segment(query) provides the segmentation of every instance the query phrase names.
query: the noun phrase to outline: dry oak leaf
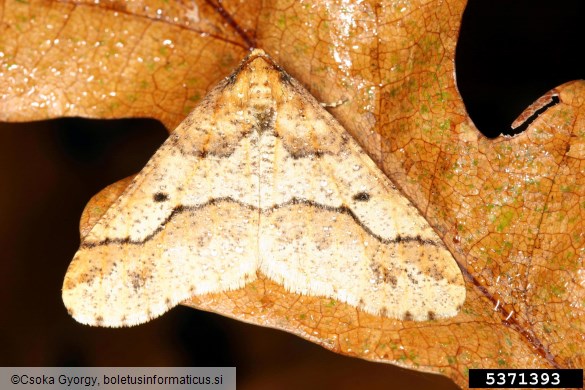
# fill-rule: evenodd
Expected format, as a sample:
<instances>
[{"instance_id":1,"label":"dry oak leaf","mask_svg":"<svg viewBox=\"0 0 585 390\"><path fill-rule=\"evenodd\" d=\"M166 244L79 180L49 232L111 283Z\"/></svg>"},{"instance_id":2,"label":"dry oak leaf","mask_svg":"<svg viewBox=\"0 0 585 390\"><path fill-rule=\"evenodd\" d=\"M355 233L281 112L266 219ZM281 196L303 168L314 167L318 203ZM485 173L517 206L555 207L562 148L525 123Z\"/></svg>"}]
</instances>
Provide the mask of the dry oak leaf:
<instances>
[{"instance_id":1,"label":"dry oak leaf","mask_svg":"<svg viewBox=\"0 0 585 390\"><path fill-rule=\"evenodd\" d=\"M314 2L277 1L217 2L207 1L84 2L6 1L0 7L0 119L7 121L42 119L59 116L114 117L143 116L157 118L172 130L213 84L230 73L251 46L261 47L323 102L347 101L331 112L358 141L399 188L413 201L455 256L466 278L467 300L459 315L451 319L422 322L398 321L357 312L354 308L325 299L293 295L264 278L233 292L194 297L186 304L256 324L284 329L339 353L444 374L466 388L468 368L490 367L558 367L579 368L585 366L585 133L584 118L585 82L570 82L551 91L560 102L539 116L521 135L490 140L482 136L470 121L455 85L453 56L465 1ZM90 227L128 182L111 185L90 202L82 219L82 231Z\"/></svg>"}]
</instances>

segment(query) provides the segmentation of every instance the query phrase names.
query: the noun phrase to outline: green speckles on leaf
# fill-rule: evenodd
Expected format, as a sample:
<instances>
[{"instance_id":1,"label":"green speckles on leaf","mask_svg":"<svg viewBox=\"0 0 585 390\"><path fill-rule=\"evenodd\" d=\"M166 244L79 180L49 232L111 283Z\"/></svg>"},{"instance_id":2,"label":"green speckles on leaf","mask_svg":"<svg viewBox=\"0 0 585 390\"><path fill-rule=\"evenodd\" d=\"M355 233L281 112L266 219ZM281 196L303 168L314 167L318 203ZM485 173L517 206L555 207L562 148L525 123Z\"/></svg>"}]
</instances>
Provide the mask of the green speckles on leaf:
<instances>
[{"instance_id":1,"label":"green speckles on leaf","mask_svg":"<svg viewBox=\"0 0 585 390\"><path fill-rule=\"evenodd\" d=\"M506 344L511 347L513 346L513 344L512 340L508 337L506 336L504 340L505 340Z\"/></svg>"},{"instance_id":2,"label":"green speckles on leaf","mask_svg":"<svg viewBox=\"0 0 585 390\"><path fill-rule=\"evenodd\" d=\"M505 359L499 359L498 358L497 363L500 367L504 367L509 365L507 364Z\"/></svg>"},{"instance_id":3,"label":"green speckles on leaf","mask_svg":"<svg viewBox=\"0 0 585 390\"><path fill-rule=\"evenodd\" d=\"M199 79L195 77L191 77L185 80L188 86L192 87L198 84L199 80Z\"/></svg>"},{"instance_id":4,"label":"green speckles on leaf","mask_svg":"<svg viewBox=\"0 0 585 390\"><path fill-rule=\"evenodd\" d=\"M507 241L506 242L505 239L499 247L495 248L495 253L501 256L502 255L505 253L508 253L512 247L513 246L511 242Z\"/></svg>"},{"instance_id":5,"label":"green speckles on leaf","mask_svg":"<svg viewBox=\"0 0 585 390\"><path fill-rule=\"evenodd\" d=\"M310 49L308 45L302 42L298 42L293 46L296 55L305 55L309 52L309 48Z\"/></svg>"},{"instance_id":6,"label":"green speckles on leaf","mask_svg":"<svg viewBox=\"0 0 585 390\"><path fill-rule=\"evenodd\" d=\"M512 147L510 144L506 143L501 143L503 144L499 144L495 149L495 151L503 157L507 155L512 152Z\"/></svg>"},{"instance_id":7,"label":"green speckles on leaf","mask_svg":"<svg viewBox=\"0 0 585 390\"><path fill-rule=\"evenodd\" d=\"M337 301L333 300L331 300L324 306L329 307L335 307L337 303Z\"/></svg>"},{"instance_id":8,"label":"green speckles on leaf","mask_svg":"<svg viewBox=\"0 0 585 390\"><path fill-rule=\"evenodd\" d=\"M386 96L390 98L394 98L398 95L399 89L400 88L394 87L387 91L386 92Z\"/></svg>"},{"instance_id":9,"label":"green speckles on leaf","mask_svg":"<svg viewBox=\"0 0 585 390\"><path fill-rule=\"evenodd\" d=\"M105 211L102 206L92 207L92 211L91 213L95 215L102 215Z\"/></svg>"},{"instance_id":10,"label":"green speckles on leaf","mask_svg":"<svg viewBox=\"0 0 585 390\"><path fill-rule=\"evenodd\" d=\"M419 365L416 361L417 357L418 358L416 354L412 352L411 352L407 354L405 353L398 357L397 361L403 362L407 360L418 366Z\"/></svg>"},{"instance_id":11,"label":"green speckles on leaf","mask_svg":"<svg viewBox=\"0 0 585 390\"><path fill-rule=\"evenodd\" d=\"M319 75L327 74L330 68L326 66L315 66L313 69L313 73Z\"/></svg>"},{"instance_id":12,"label":"green speckles on leaf","mask_svg":"<svg viewBox=\"0 0 585 390\"><path fill-rule=\"evenodd\" d=\"M22 23L23 23L27 24L36 20L36 16L32 15L32 16L27 15L29 14L25 14L23 15L18 15L16 19L17 19L19 23L18 23L17 27L18 27L20 31L22 29L21 24ZM27 4L29 3L25 3L23 4Z\"/></svg>"},{"instance_id":13,"label":"green speckles on leaf","mask_svg":"<svg viewBox=\"0 0 585 390\"><path fill-rule=\"evenodd\" d=\"M305 320L306 318L306 314L300 314L299 317L301 320Z\"/></svg>"},{"instance_id":14,"label":"green speckles on leaf","mask_svg":"<svg viewBox=\"0 0 585 390\"><path fill-rule=\"evenodd\" d=\"M474 316L478 314L473 309L468 306L465 306L462 308L462 312L465 314L469 315L473 315Z\"/></svg>"},{"instance_id":15,"label":"green speckles on leaf","mask_svg":"<svg viewBox=\"0 0 585 390\"><path fill-rule=\"evenodd\" d=\"M499 232L503 232L510 224L514 216L514 211L510 210L503 210L499 218L498 223L496 230Z\"/></svg>"},{"instance_id":16,"label":"green speckles on leaf","mask_svg":"<svg viewBox=\"0 0 585 390\"><path fill-rule=\"evenodd\" d=\"M565 287L556 285L554 285L550 287L550 291L552 294L553 295L558 298L562 297L566 292L566 291Z\"/></svg>"},{"instance_id":17,"label":"green speckles on leaf","mask_svg":"<svg viewBox=\"0 0 585 390\"><path fill-rule=\"evenodd\" d=\"M112 112L117 110L120 106L120 103L116 101L117 102L113 102L108 105L108 109Z\"/></svg>"},{"instance_id":18,"label":"green speckles on leaf","mask_svg":"<svg viewBox=\"0 0 585 390\"><path fill-rule=\"evenodd\" d=\"M286 27L286 19L285 15L281 15L278 19L277 21L277 25L280 29L284 30Z\"/></svg>"},{"instance_id":19,"label":"green speckles on leaf","mask_svg":"<svg viewBox=\"0 0 585 390\"><path fill-rule=\"evenodd\" d=\"M143 80L142 80L139 85L140 89L141 89L145 90L149 88L150 84L147 81Z\"/></svg>"},{"instance_id":20,"label":"green speckles on leaf","mask_svg":"<svg viewBox=\"0 0 585 390\"><path fill-rule=\"evenodd\" d=\"M456 364L457 360L455 356L451 356L450 355L446 356L447 360L449 364L449 365L454 366Z\"/></svg>"},{"instance_id":21,"label":"green speckles on leaf","mask_svg":"<svg viewBox=\"0 0 585 390\"><path fill-rule=\"evenodd\" d=\"M424 34L417 44L423 49L424 53L435 53L440 50L441 42L437 34ZM424 57L426 56L421 56Z\"/></svg>"},{"instance_id":22,"label":"green speckles on leaf","mask_svg":"<svg viewBox=\"0 0 585 390\"><path fill-rule=\"evenodd\" d=\"M187 99L192 102L196 102L200 100L201 98L201 97L199 93L200 92L196 92Z\"/></svg>"},{"instance_id":23,"label":"green speckles on leaf","mask_svg":"<svg viewBox=\"0 0 585 390\"><path fill-rule=\"evenodd\" d=\"M453 100L451 93L450 93L447 91L441 91L439 94L440 103L441 102L448 102L452 100Z\"/></svg>"},{"instance_id":24,"label":"green speckles on leaf","mask_svg":"<svg viewBox=\"0 0 585 390\"><path fill-rule=\"evenodd\" d=\"M235 60L232 54L228 51L220 58L220 66L224 68L230 68L230 69L234 66Z\"/></svg>"},{"instance_id":25,"label":"green speckles on leaf","mask_svg":"<svg viewBox=\"0 0 585 390\"><path fill-rule=\"evenodd\" d=\"M133 103L137 101L137 96L134 94L130 94L126 96L126 100L131 103Z\"/></svg>"},{"instance_id":26,"label":"green speckles on leaf","mask_svg":"<svg viewBox=\"0 0 585 390\"><path fill-rule=\"evenodd\" d=\"M146 67L152 74L156 68L156 63L153 61L149 61L146 63Z\"/></svg>"},{"instance_id":27,"label":"green speckles on leaf","mask_svg":"<svg viewBox=\"0 0 585 390\"><path fill-rule=\"evenodd\" d=\"M450 130L451 126L451 121L450 119L446 119L439 123L439 129L443 131L447 131Z\"/></svg>"}]
</instances>

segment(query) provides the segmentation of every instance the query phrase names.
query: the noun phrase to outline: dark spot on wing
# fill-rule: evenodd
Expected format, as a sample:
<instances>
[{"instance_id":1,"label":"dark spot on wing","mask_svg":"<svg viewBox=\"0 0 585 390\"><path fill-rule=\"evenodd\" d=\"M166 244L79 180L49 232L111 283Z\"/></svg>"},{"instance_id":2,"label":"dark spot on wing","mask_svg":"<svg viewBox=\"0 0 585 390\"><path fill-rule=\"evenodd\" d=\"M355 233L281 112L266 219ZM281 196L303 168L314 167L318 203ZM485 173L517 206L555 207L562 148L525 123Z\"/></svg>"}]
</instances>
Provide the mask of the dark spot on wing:
<instances>
[{"instance_id":1,"label":"dark spot on wing","mask_svg":"<svg viewBox=\"0 0 585 390\"><path fill-rule=\"evenodd\" d=\"M353 200L357 201L364 202L368 201L370 198L371 197L369 193L365 192L359 192L353 196Z\"/></svg>"},{"instance_id":2,"label":"dark spot on wing","mask_svg":"<svg viewBox=\"0 0 585 390\"><path fill-rule=\"evenodd\" d=\"M403 320L406 321L412 321L413 319L413 317L411 313L409 312L411 311L407 311L404 313Z\"/></svg>"},{"instance_id":3,"label":"dark spot on wing","mask_svg":"<svg viewBox=\"0 0 585 390\"><path fill-rule=\"evenodd\" d=\"M428 319L430 320L434 320L436 319L436 315L434 311L428 311Z\"/></svg>"},{"instance_id":4,"label":"dark spot on wing","mask_svg":"<svg viewBox=\"0 0 585 390\"><path fill-rule=\"evenodd\" d=\"M163 202L168 200L169 199L167 194L165 193L159 192L155 194L154 193L153 200L156 202Z\"/></svg>"}]
</instances>

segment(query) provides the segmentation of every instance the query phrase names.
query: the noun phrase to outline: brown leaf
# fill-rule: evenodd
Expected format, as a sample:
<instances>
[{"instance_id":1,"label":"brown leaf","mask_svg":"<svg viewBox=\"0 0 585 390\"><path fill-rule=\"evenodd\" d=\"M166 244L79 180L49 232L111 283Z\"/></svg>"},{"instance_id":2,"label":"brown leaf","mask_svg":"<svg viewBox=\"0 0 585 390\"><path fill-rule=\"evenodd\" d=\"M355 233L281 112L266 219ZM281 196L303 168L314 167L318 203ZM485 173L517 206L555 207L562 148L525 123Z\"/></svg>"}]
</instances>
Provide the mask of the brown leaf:
<instances>
[{"instance_id":1,"label":"brown leaf","mask_svg":"<svg viewBox=\"0 0 585 390\"><path fill-rule=\"evenodd\" d=\"M354 308L325 299L293 295L269 280L261 279L237 291L192 298L190 305L245 321L289 331L339 353L445 374L465 388L469 367L584 367L585 254L585 145L584 118L585 82L570 82L551 91L560 101L541 115L521 135L488 140L479 133L467 115L455 85L453 61L459 22L465 3L458 0L440 2L342 3L262 2L221 3L224 8L210 1L168 3L154 2L4 2L0 38L2 68L0 114L3 120L27 120L74 115L105 118L128 116L154 116L173 129L212 84L230 72L252 44L265 50L318 98L326 103L343 99L347 102L331 111L421 211L454 254L466 276L467 300L460 314L453 319L424 322L396 321L359 313ZM82 219L82 230L87 229L125 187L117 183L90 202Z\"/></svg>"}]
</instances>

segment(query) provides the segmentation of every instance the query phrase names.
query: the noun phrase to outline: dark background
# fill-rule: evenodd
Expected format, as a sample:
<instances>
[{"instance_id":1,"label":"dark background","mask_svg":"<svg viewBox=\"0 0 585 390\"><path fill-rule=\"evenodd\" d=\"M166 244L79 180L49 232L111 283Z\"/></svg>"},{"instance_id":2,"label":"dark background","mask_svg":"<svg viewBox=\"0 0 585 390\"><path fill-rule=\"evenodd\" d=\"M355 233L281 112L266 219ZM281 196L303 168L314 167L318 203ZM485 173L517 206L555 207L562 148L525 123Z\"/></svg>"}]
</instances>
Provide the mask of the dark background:
<instances>
[{"instance_id":1,"label":"dark background","mask_svg":"<svg viewBox=\"0 0 585 390\"><path fill-rule=\"evenodd\" d=\"M79 244L78 218L89 198L107 185L138 171L167 136L166 130L157 121L140 119L108 121L70 118L31 123L0 124L0 301L3 311L0 338L1 366L67 366L71 365L106 366L237 366L238 389L290 388L389 389L406 387L444 389L457 387L446 378L340 356L287 333L246 324L217 315L178 306L157 320L134 328L112 329L92 328L78 324L67 314L61 300L60 289L66 269ZM456 63L459 88L473 120L481 131L490 136L510 132L509 125L527 106L551 88L574 79L585 78L585 63L582 58L583 40L584 0L546 2L490 0L470 2L464 18Z\"/></svg>"}]
</instances>

